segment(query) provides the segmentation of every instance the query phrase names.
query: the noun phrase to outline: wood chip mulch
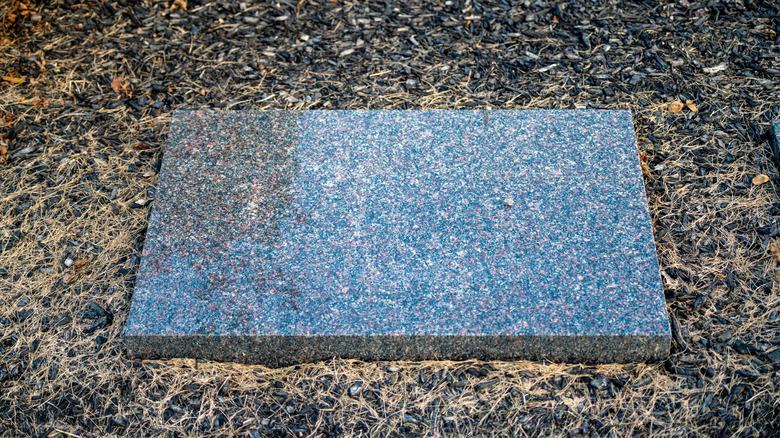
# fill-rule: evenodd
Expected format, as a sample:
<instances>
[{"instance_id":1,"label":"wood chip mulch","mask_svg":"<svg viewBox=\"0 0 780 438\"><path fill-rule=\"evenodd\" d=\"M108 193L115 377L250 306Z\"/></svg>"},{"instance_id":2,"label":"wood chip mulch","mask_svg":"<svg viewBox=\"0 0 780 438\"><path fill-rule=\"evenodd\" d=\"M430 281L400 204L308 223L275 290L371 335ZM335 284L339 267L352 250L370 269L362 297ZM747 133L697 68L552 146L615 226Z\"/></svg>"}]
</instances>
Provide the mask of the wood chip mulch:
<instances>
[{"instance_id":1,"label":"wood chip mulch","mask_svg":"<svg viewBox=\"0 0 780 438\"><path fill-rule=\"evenodd\" d=\"M778 285L780 178L768 141L770 122L780 116L780 5L772 0L645 1L385 1L303 0L256 3L233 1L0 1L0 436L70 437L103 436L242 436L246 437L369 436L727 436L780 437L780 295ZM663 363L591 366L525 362L480 362L367 363L339 360L280 369L184 360L137 362L125 357L119 337L128 310L171 111L178 108L270 109L589 108L629 109L633 112L674 338L672 355Z\"/></svg>"}]
</instances>

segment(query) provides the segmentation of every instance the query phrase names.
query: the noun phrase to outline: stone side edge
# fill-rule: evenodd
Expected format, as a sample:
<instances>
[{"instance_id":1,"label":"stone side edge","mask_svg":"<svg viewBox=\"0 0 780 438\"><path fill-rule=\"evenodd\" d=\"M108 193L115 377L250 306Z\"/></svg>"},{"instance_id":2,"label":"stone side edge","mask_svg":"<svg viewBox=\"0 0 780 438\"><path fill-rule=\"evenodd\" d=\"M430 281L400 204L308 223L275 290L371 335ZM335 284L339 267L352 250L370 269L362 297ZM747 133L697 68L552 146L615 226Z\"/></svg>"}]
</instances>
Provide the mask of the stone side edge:
<instances>
[{"instance_id":1,"label":"stone side edge","mask_svg":"<svg viewBox=\"0 0 780 438\"><path fill-rule=\"evenodd\" d=\"M663 361L670 353L671 337L668 333L658 335L582 336L485 336L481 335L417 336L396 335L382 336L213 336L124 335L124 341L129 357L143 359L190 358L280 367L330 360L334 358L355 359L367 361L419 360L547 360L555 362L596 364L604 363L651 362Z\"/></svg>"}]
</instances>

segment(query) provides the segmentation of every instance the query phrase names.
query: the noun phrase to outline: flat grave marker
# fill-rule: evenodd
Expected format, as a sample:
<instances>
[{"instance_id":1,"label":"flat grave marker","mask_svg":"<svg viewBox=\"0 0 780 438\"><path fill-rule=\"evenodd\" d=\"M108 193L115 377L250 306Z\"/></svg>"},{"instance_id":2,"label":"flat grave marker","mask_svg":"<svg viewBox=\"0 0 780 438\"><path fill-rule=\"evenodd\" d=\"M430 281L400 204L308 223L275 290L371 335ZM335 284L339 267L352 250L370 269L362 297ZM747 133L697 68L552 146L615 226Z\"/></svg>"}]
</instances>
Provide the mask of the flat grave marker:
<instances>
[{"instance_id":1,"label":"flat grave marker","mask_svg":"<svg viewBox=\"0 0 780 438\"><path fill-rule=\"evenodd\" d=\"M173 116L124 339L131 357L191 357L281 366L340 357L368 360L477 359L545 359L574 362L618 362L661 359L668 354L671 336L631 116L628 111L176 111Z\"/></svg>"}]
</instances>

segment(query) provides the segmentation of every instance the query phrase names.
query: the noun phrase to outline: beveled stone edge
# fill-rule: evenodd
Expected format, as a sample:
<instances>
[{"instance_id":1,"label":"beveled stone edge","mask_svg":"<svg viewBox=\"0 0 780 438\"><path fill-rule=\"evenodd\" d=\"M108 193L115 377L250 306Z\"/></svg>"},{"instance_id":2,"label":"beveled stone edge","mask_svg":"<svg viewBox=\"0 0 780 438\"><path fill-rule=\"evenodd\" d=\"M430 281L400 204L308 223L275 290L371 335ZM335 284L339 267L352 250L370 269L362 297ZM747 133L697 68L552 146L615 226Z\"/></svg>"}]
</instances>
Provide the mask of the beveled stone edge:
<instances>
[{"instance_id":1,"label":"beveled stone edge","mask_svg":"<svg viewBox=\"0 0 780 438\"><path fill-rule=\"evenodd\" d=\"M671 334L649 335L583 335L569 336L551 335L491 336L479 335L415 336L404 335L362 336L254 336L232 335L219 336L197 335L176 336L162 335L124 335L123 340L129 357L143 359L188 358L263 365L271 367L282 367L330 360L334 358L376 361L467 360L471 359L508 361L517 360L548 360L554 362L594 364L609 363L652 362L663 360L670 354Z\"/></svg>"}]
</instances>

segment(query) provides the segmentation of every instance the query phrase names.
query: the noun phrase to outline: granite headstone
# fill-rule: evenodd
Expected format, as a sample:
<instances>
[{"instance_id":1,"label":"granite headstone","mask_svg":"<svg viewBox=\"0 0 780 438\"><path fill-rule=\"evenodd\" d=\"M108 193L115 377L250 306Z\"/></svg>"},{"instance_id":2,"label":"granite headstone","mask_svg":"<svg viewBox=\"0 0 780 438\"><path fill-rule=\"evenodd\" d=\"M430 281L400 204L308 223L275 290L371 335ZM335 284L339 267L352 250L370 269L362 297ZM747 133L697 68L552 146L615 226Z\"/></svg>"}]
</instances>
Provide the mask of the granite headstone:
<instances>
[{"instance_id":1,"label":"granite headstone","mask_svg":"<svg viewBox=\"0 0 780 438\"><path fill-rule=\"evenodd\" d=\"M670 350L670 330L632 122L629 111L554 110L550 111L177 111L173 116L124 338L129 354L135 358L191 357L282 366L337 357L371 360L478 359L545 359L574 362L618 362L662 359Z\"/></svg>"}]
</instances>

